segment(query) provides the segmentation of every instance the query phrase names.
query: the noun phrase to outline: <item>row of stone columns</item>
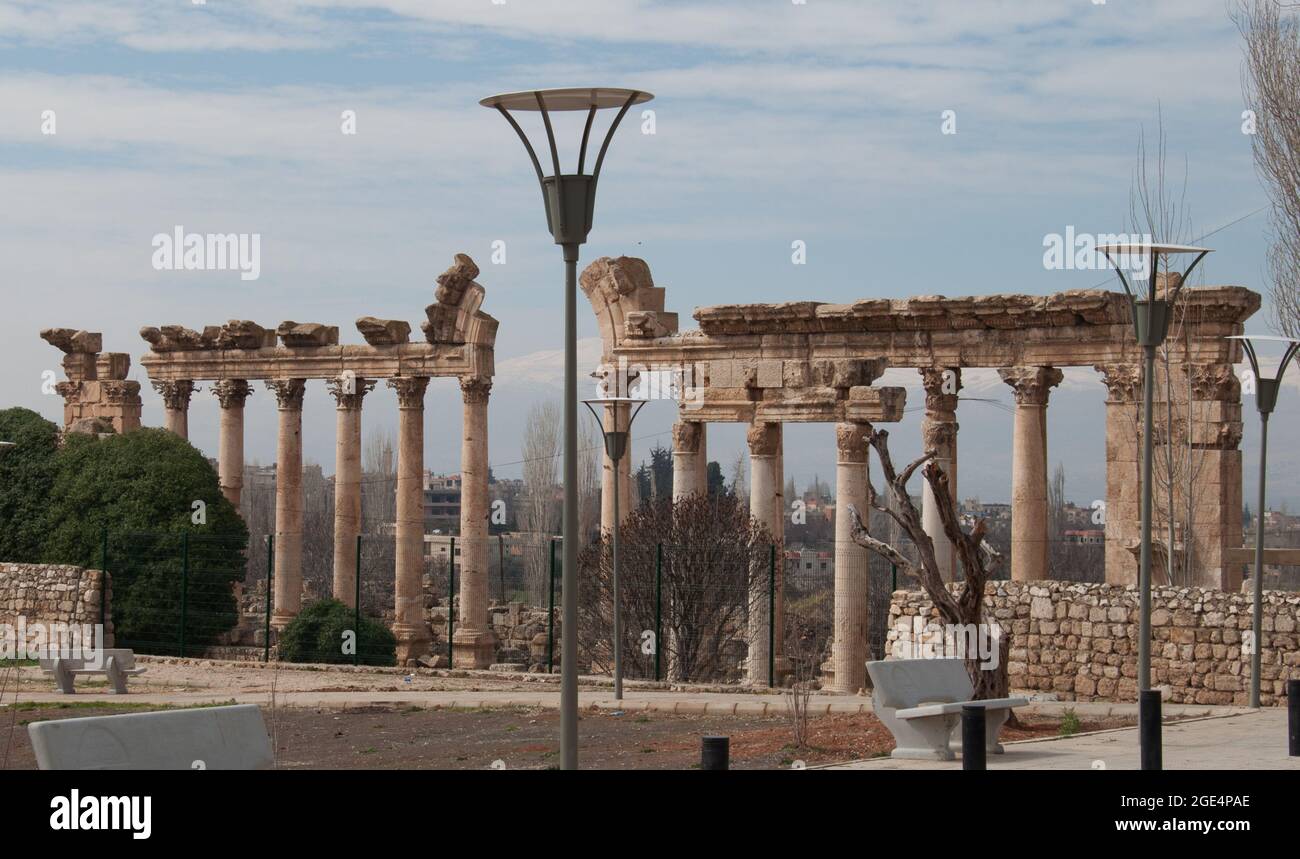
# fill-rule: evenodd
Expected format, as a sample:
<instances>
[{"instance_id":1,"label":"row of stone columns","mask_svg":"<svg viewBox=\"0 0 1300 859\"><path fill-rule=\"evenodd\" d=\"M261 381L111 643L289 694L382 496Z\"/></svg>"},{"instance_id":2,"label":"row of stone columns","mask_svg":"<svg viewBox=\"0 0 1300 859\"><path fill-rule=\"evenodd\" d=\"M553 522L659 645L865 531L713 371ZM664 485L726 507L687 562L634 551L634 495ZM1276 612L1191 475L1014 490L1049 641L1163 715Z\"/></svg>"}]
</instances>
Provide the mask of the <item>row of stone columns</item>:
<instances>
[{"instance_id":1,"label":"row of stone columns","mask_svg":"<svg viewBox=\"0 0 1300 859\"><path fill-rule=\"evenodd\" d=\"M484 668L493 660L495 640L489 626L487 586L488 488L487 408L491 381L476 377L461 378L463 408L459 626L453 640L454 662L459 667ZM395 629L399 664L428 652L431 634L424 617L423 573L424 569L424 397L430 377L389 378L399 403L395 540ZM272 627L282 630L301 609L303 516L302 467L302 410L306 379L266 380L278 406L275 543ZM361 402L377 382L345 374L326 383L337 404L333 594L349 606L355 605L358 572L356 551L361 530ZM246 379L222 379L212 386L220 404L218 471L222 493L238 509L242 491L245 402L253 390ZM195 386L191 380L153 383L163 398L166 429L188 438L188 405Z\"/></svg>"}]
</instances>

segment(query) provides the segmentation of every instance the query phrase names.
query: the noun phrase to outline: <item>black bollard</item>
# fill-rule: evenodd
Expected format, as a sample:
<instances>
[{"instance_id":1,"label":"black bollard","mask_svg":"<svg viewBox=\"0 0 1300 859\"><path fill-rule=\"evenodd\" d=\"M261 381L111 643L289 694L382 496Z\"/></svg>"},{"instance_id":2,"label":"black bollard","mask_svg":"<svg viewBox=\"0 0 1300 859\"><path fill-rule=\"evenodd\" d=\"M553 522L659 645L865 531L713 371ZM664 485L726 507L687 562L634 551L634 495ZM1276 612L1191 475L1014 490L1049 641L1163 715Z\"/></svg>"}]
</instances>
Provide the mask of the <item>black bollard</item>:
<instances>
[{"instance_id":1,"label":"black bollard","mask_svg":"<svg viewBox=\"0 0 1300 859\"><path fill-rule=\"evenodd\" d=\"M1300 756L1300 679L1289 679L1287 683L1289 752L1289 756Z\"/></svg>"},{"instance_id":2,"label":"black bollard","mask_svg":"<svg viewBox=\"0 0 1300 859\"><path fill-rule=\"evenodd\" d=\"M729 737L725 736L702 736L700 770L729 770Z\"/></svg>"},{"instance_id":3,"label":"black bollard","mask_svg":"<svg viewBox=\"0 0 1300 859\"><path fill-rule=\"evenodd\" d=\"M986 714L984 706L962 706L962 770L981 771L986 770Z\"/></svg>"},{"instance_id":4,"label":"black bollard","mask_svg":"<svg viewBox=\"0 0 1300 859\"><path fill-rule=\"evenodd\" d=\"M1148 690L1139 692L1140 747L1141 770L1162 771L1162 746L1161 693L1157 690Z\"/></svg>"}]
</instances>

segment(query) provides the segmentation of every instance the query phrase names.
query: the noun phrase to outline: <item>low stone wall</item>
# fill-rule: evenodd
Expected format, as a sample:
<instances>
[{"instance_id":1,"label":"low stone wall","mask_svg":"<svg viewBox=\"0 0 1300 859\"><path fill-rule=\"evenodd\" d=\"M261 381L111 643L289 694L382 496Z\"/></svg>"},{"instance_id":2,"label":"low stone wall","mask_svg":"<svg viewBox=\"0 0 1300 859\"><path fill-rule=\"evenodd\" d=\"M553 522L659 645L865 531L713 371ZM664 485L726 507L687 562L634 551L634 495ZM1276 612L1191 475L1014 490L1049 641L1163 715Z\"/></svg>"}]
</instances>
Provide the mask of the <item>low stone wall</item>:
<instances>
[{"instance_id":1,"label":"low stone wall","mask_svg":"<svg viewBox=\"0 0 1300 859\"><path fill-rule=\"evenodd\" d=\"M19 617L24 617L27 623L97 624L103 622L101 607L111 606L111 577L107 596L101 591L106 577L101 571L66 565L28 564L0 562L0 623L16 624ZM111 607L104 633L111 645Z\"/></svg>"},{"instance_id":2,"label":"low stone wall","mask_svg":"<svg viewBox=\"0 0 1300 859\"><path fill-rule=\"evenodd\" d=\"M1134 587L1049 581L1029 582L995 581L986 586L987 617L1011 635L1008 671L1012 688L1055 693L1062 700L1135 701L1137 696L1138 591ZM1249 697L1253 595L1195 588L1156 587L1152 594L1152 685L1163 688L1168 702L1246 706ZM1286 679L1300 678L1300 593L1267 590L1264 595L1261 705L1284 705ZM913 618L919 615L937 624L937 614L923 591L897 591L892 596L886 649L895 659L917 652ZM940 634L935 627L924 637L935 641Z\"/></svg>"}]
</instances>

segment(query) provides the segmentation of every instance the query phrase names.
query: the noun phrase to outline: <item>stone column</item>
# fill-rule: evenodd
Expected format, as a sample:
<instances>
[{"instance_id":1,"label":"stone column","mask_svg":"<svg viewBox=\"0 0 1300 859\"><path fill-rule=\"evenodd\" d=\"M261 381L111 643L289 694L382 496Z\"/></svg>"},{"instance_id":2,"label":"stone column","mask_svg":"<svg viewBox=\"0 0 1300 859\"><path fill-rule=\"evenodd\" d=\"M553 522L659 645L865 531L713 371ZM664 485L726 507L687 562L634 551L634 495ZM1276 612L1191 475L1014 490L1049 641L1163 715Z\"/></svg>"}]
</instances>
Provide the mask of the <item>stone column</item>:
<instances>
[{"instance_id":1,"label":"stone column","mask_svg":"<svg viewBox=\"0 0 1300 859\"><path fill-rule=\"evenodd\" d=\"M1242 456L1239 447L1243 431L1240 383L1230 363L1183 364L1185 392L1190 391L1191 406L1183 405L1184 421L1190 416L1191 449L1190 458L1190 487L1186 472L1175 495L1175 504L1184 511L1191 509L1190 529L1184 526L1185 552L1190 552L1191 586L1239 592L1242 580L1242 565L1227 562L1225 551L1242 545ZM1185 448L1180 454L1186 460L1189 453ZM1159 523L1162 518L1158 513L1153 519ZM1185 442L1187 435L1176 433Z\"/></svg>"},{"instance_id":2,"label":"stone column","mask_svg":"<svg viewBox=\"0 0 1300 859\"><path fill-rule=\"evenodd\" d=\"M1046 408L1050 390L1063 380L1062 370L1050 367L1012 367L999 369L1002 380L1014 389L1017 404L1013 435L1012 528L1011 543L1012 579L1016 581L1042 580L1048 576L1049 525L1047 479Z\"/></svg>"},{"instance_id":3,"label":"stone column","mask_svg":"<svg viewBox=\"0 0 1300 859\"><path fill-rule=\"evenodd\" d=\"M776 506L780 485L778 459L781 439L780 425L776 423L755 423L750 426L747 436L750 451L751 483L750 515L773 531L781 512ZM766 568L762 575L754 578L749 596L748 649L747 682L756 685L767 685L769 677L770 632L769 619L769 586ZM779 574L781 553L779 545L777 550Z\"/></svg>"},{"instance_id":4,"label":"stone column","mask_svg":"<svg viewBox=\"0 0 1300 859\"><path fill-rule=\"evenodd\" d=\"M601 505L601 528L604 533L611 533L614 520L614 464L604 452L603 440L601 440L602 478ZM618 464L619 504L620 517L625 520L631 510L631 463L632 459L631 440L629 433L627 448ZM627 430L630 406L624 403L604 405L603 426L606 431Z\"/></svg>"},{"instance_id":5,"label":"stone column","mask_svg":"<svg viewBox=\"0 0 1300 859\"><path fill-rule=\"evenodd\" d=\"M302 538L303 516L301 433L302 423L302 408L305 385L305 379L266 380L266 387L275 394L278 405L279 428L276 467L276 510L274 556L274 583L272 627L281 631L300 611L302 587Z\"/></svg>"},{"instance_id":6,"label":"stone column","mask_svg":"<svg viewBox=\"0 0 1300 859\"><path fill-rule=\"evenodd\" d=\"M960 500L957 485L957 437L958 425L955 414L961 382L960 368L920 368L926 399L926 408L922 423L923 449L936 451L934 462L941 467L948 476L950 492L955 502ZM922 479L923 527L933 541L936 561L943 580L949 582L957 580L958 564L956 552L945 534L935 498L928 481Z\"/></svg>"},{"instance_id":7,"label":"stone column","mask_svg":"<svg viewBox=\"0 0 1300 859\"><path fill-rule=\"evenodd\" d=\"M778 685L791 673L792 665L784 655L785 632L784 617L784 577L785 567L784 544L784 530L790 509L788 505L793 500L785 498L783 423L774 423L777 442L773 483L774 492L772 517L770 524L777 545L775 563L776 584L775 589L775 671Z\"/></svg>"},{"instance_id":8,"label":"stone column","mask_svg":"<svg viewBox=\"0 0 1300 859\"><path fill-rule=\"evenodd\" d=\"M453 665L458 668L483 669L495 662L496 638L489 625L488 572L488 434L487 412L491 380L479 377L460 377L463 402L461 516L460 526L461 562L459 627L453 635Z\"/></svg>"},{"instance_id":9,"label":"stone column","mask_svg":"<svg viewBox=\"0 0 1300 859\"><path fill-rule=\"evenodd\" d=\"M188 410L191 396L195 388L193 381L189 380L167 381L154 380L152 384L164 400L164 428L184 439L188 439Z\"/></svg>"},{"instance_id":10,"label":"stone column","mask_svg":"<svg viewBox=\"0 0 1300 859\"><path fill-rule=\"evenodd\" d=\"M834 626L831 660L833 672L833 689L838 692L855 693L866 685L866 662L869 656L869 574L870 552L852 541L852 521L847 509L850 504L856 507L866 526L869 522L866 485L869 466L867 444L870 425L858 423L838 423L835 428L837 445L833 616Z\"/></svg>"},{"instance_id":11,"label":"stone column","mask_svg":"<svg viewBox=\"0 0 1300 859\"><path fill-rule=\"evenodd\" d=\"M1105 536L1104 559L1106 583L1119 585L1137 585L1139 576L1138 562L1127 546L1140 539L1141 491L1140 438L1139 430L1142 389L1140 364L1095 364L1095 369L1101 373L1108 392L1106 403L1106 489L1104 526Z\"/></svg>"},{"instance_id":12,"label":"stone column","mask_svg":"<svg viewBox=\"0 0 1300 859\"><path fill-rule=\"evenodd\" d=\"M244 415L245 403L252 390L248 382L241 379L225 379L214 383L212 393L218 398L220 407L218 451L218 470L220 486L223 494L238 511L240 507L244 464Z\"/></svg>"},{"instance_id":13,"label":"stone column","mask_svg":"<svg viewBox=\"0 0 1300 859\"><path fill-rule=\"evenodd\" d=\"M350 607L355 607L357 582L357 542L362 527L361 486L361 415L363 398L375 385L375 381L347 375L327 381L327 385L336 402L336 446L333 583L333 596Z\"/></svg>"},{"instance_id":14,"label":"stone column","mask_svg":"<svg viewBox=\"0 0 1300 859\"><path fill-rule=\"evenodd\" d=\"M402 377L388 380L388 386L396 390L399 403L395 556L395 614L393 631L397 641L397 663L402 665L428 652L432 637L424 615L424 598L422 585L424 518L423 491L424 396L429 382L429 377Z\"/></svg>"},{"instance_id":15,"label":"stone column","mask_svg":"<svg viewBox=\"0 0 1300 859\"><path fill-rule=\"evenodd\" d=\"M672 432L673 438L673 500L677 501L698 493L701 494L707 492L707 476L701 483L701 470L698 463L704 458L704 442L705 426L702 422L679 420L674 424Z\"/></svg>"}]
</instances>

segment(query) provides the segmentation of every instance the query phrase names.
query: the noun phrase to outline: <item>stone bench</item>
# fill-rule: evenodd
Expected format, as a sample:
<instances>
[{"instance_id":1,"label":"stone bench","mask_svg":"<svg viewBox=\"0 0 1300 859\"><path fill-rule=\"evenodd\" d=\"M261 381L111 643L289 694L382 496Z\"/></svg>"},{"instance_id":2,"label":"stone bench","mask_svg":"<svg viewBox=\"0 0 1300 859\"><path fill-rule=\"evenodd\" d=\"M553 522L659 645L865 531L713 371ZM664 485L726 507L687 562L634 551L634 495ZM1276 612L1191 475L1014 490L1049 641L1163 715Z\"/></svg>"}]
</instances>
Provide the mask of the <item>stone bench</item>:
<instances>
[{"instance_id":1,"label":"stone bench","mask_svg":"<svg viewBox=\"0 0 1300 859\"><path fill-rule=\"evenodd\" d=\"M239 705L42 721L29 724L28 731L40 770L90 770L269 769L273 763L271 744L258 705Z\"/></svg>"},{"instance_id":2,"label":"stone bench","mask_svg":"<svg viewBox=\"0 0 1300 859\"><path fill-rule=\"evenodd\" d=\"M873 684L872 705L875 714L893 735L896 745L891 756L895 758L934 760L953 760L955 756L949 745L953 733L960 730L961 709L965 705L981 706L986 710L986 748L989 753L999 754L1004 751L998 740L1000 730L1014 707L1027 705L1025 698L1011 698L977 701L971 700L974 692L964 661L959 658L889 660L869 662L867 668Z\"/></svg>"},{"instance_id":3,"label":"stone bench","mask_svg":"<svg viewBox=\"0 0 1300 859\"><path fill-rule=\"evenodd\" d=\"M127 649L104 649L98 664L88 664L89 660L80 656L57 657L39 660L39 665L44 672L53 676L60 692L67 694L75 694L74 678L79 675L103 675L108 677L111 690L116 694L127 694L127 678L144 673L147 669L135 667L134 651Z\"/></svg>"}]
</instances>

